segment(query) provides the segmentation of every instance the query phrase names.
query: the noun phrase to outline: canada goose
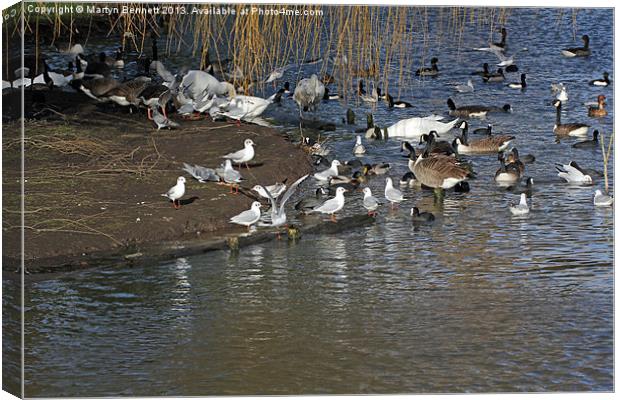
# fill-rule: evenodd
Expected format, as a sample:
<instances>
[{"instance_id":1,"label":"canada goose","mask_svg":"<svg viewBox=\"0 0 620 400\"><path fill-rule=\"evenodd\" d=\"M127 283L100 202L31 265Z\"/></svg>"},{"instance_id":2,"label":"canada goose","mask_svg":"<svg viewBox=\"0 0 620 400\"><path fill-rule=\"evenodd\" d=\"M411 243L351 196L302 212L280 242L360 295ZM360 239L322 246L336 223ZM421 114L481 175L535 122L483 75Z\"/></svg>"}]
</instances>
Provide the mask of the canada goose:
<instances>
[{"instance_id":1,"label":"canada goose","mask_svg":"<svg viewBox=\"0 0 620 400\"><path fill-rule=\"evenodd\" d=\"M424 185L436 189L440 188L445 189L451 188L468 177L469 173L465 168L457 164L455 158L442 155L438 155L430 156L426 153L419 155L411 169L417 179Z\"/></svg>"},{"instance_id":2,"label":"canada goose","mask_svg":"<svg viewBox=\"0 0 620 400\"><path fill-rule=\"evenodd\" d=\"M434 77L438 75L439 71L437 66L438 60L436 57L433 57L430 62L431 63L431 67L423 67L418 69L415 74L417 76L429 76Z\"/></svg>"},{"instance_id":3,"label":"canada goose","mask_svg":"<svg viewBox=\"0 0 620 400\"><path fill-rule=\"evenodd\" d=\"M526 82L526 74L522 73L520 78L520 82L514 82L507 85L507 87L514 89L525 89L527 85Z\"/></svg>"},{"instance_id":4,"label":"canada goose","mask_svg":"<svg viewBox=\"0 0 620 400\"><path fill-rule=\"evenodd\" d=\"M399 190L393 187L393 183L391 178L387 176L386 183L384 193L385 198L389 201L392 206L396 204L396 205L404 200L403 193Z\"/></svg>"},{"instance_id":5,"label":"canada goose","mask_svg":"<svg viewBox=\"0 0 620 400\"><path fill-rule=\"evenodd\" d=\"M595 206L611 206L613 203L613 197L610 196L606 194L603 194L600 189L599 191L598 188L595 192L595 196L594 197L593 202Z\"/></svg>"},{"instance_id":6,"label":"canada goose","mask_svg":"<svg viewBox=\"0 0 620 400\"><path fill-rule=\"evenodd\" d=\"M597 97L598 105L599 106L593 106L589 107L588 111L588 115L591 117L602 117L607 115L607 111L605 110L606 98L604 95L600 95Z\"/></svg>"},{"instance_id":7,"label":"canada goose","mask_svg":"<svg viewBox=\"0 0 620 400\"><path fill-rule=\"evenodd\" d=\"M590 81L589 84L593 86L598 86L605 87L609 85L610 81L608 72L604 72L603 75L603 79L598 79Z\"/></svg>"},{"instance_id":8,"label":"canada goose","mask_svg":"<svg viewBox=\"0 0 620 400\"><path fill-rule=\"evenodd\" d=\"M520 191L523 193L525 193L528 198L531 198L532 196L534 181L532 177L526 177L524 182L519 182L514 185L513 185L506 187L507 190L512 191Z\"/></svg>"},{"instance_id":9,"label":"canada goose","mask_svg":"<svg viewBox=\"0 0 620 400\"><path fill-rule=\"evenodd\" d=\"M366 150L362 143L362 140L360 135L356 136L356 142L353 149L353 154L358 155L362 155L366 153Z\"/></svg>"},{"instance_id":10,"label":"canada goose","mask_svg":"<svg viewBox=\"0 0 620 400\"><path fill-rule=\"evenodd\" d=\"M329 90L326 86L323 97L323 100L335 100L340 99L340 96L337 94L331 94L330 95Z\"/></svg>"},{"instance_id":11,"label":"canada goose","mask_svg":"<svg viewBox=\"0 0 620 400\"><path fill-rule=\"evenodd\" d=\"M489 65L488 63L484 63L483 66L483 70L481 71L475 71L470 74L471 75L478 75L484 77L489 75L490 74L489 69Z\"/></svg>"},{"instance_id":12,"label":"canada goose","mask_svg":"<svg viewBox=\"0 0 620 400\"><path fill-rule=\"evenodd\" d=\"M309 111L307 110L315 111L317 106L319 105L324 96L325 86L314 73L310 78L306 78L299 81L295 89L293 97L299 108L300 117L302 117L302 111Z\"/></svg>"},{"instance_id":13,"label":"canada goose","mask_svg":"<svg viewBox=\"0 0 620 400\"><path fill-rule=\"evenodd\" d=\"M575 123L561 124L561 110L562 104L560 100L556 100L552 103L556 109L556 121L553 129L555 134L559 136L586 136L588 131L589 125L579 123Z\"/></svg>"},{"instance_id":14,"label":"canada goose","mask_svg":"<svg viewBox=\"0 0 620 400\"><path fill-rule=\"evenodd\" d=\"M386 98L388 102L388 107L391 108L408 108L412 107L412 104L407 102L398 100L399 101L394 101L393 97L388 93L387 92L386 97Z\"/></svg>"},{"instance_id":15,"label":"canada goose","mask_svg":"<svg viewBox=\"0 0 620 400\"><path fill-rule=\"evenodd\" d=\"M367 210L368 214L373 216L376 215L376 210L379 206L380 204L376 197L373 196L370 188L366 186L363 190L364 195L363 202L363 207Z\"/></svg>"},{"instance_id":16,"label":"canada goose","mask_svg":"<svg viewBox=\"0 0 620 400\"><path fill-rule=\"evenodd\" d=\"M489 107L477 105L463 106L457 108L453 100L450 97L447 101L448 106L450 110L449 113L450 115L464 118L475 117L482 118L486 116L489 111Z\"/></svg>"},{"instance_id":17,"label":"canada goose","mask_svg":"<svg viewBox=\"0 0 620 400\"><path fill-rule=\"evenodd\" d=\"M412 221L416 224L429 223L434 222L435 218L433 214L428 212L420 212L418 208L417 207L413 207L410 212L410 214Z\"/></svg>"},{"instance_id":18,"label":"canada goose","mask_svg":"<svg viewBox=\"0 0 620 400\"><path fill-rule=\"evenodd\" d=\"M73 62L69 62L68 66L68 70L64 71L52 71L47 63L45 59L43 60L44 72L53 82L54 86L59 87L63 87L68 85L73 78Z\"/></svg>"},{"instance_id":19,"label":"canada goose","mask_svg":"<svg viewBox=\"0 0 620 400\"><path fill-rule=\"evenodd\" d=\"M453 145L446 141L437 141L436 139L438 136L434 130L429 133L421 136L419 144L426 143L426 151L432 154L443 154L449 156L456 156L456 151Z\"/></svg>"},{"instance_id":20,"label":"canada goose","mask_svg":"<svg viewBox=\"0 0 620 400\"><path fill-rule=\"evenodd\" d=\"M574 148L587 149L596 149L600 148L600 144L598 139L599 137L599 132L598 130L594 130L592 140L587 140L575 143L571 146Z\"/></svg>"},{"instance_id":21,"label":"canada goose","mask_svg":"<svg viewBox=\"0 0 620 400\"><path fill-rule=\"evenodd\" d=\"M163 85L159 84L153 84L145 87L140 94L139 98L146 107L147 105L148 114L148 118L151 119L151 107L155 106L159 106L161 108L164 115L167 116L166 111L166 104L172 99L172 94L169 88Z\"/></svg>"},{"instance_id":22,"label":"canada goose","mask_svg":"<svg viewBox=\"0 0 620 400\"><path fill-rule=\"evenodd\" d=\"M517 165L512 163L506 164L502 156L500 160L501 164L500 168L496 171L494 179L498 184L503 185L511 185L519 181L521 174L519 169Z\"/></svg>"},{"instance_id":23,"label":"canada goose","mask_svg":"<svg viewBox=\"0 0 620 400\"><path fill-rule=\"evenodd\" d=\"M104 97L121 106L129 106L131 111L131 105L138 107L139 101L138 97L148 84L149 83L139 80L133 80L121 84L106 93Z\"/></svg>"},{"instance_id":24,"label":"canada goose","mask_svg":"<svg viewBox=\"0 0 620 400\"><path fill-rule=\"evenodd\" d=\"M509 135L488 136L477 140L469 141L467 129L468 125L466 121L462 121L461 126L462 132L461 136L454 139L453 145L459 153L465 154L482 153L493 153L501 151L508 147L511 141L515 139L515 136Z\"/></svg>"},{"instance_id":25,"label":"canada goose","mask_svg":"<svg viewBox=\"0 0 620 400\"><path fill-rule=\"evenodd\" d=\"M494 74L490 74L486 76L483 76L483 81L488 83L489 82L493 83L502 82L506 79L505 78L504 72L502 68L498 68L497 72Z\"/></svg>"},{"instance_id":26,"label":"canada goose","mask_svg":"<svg viewBox=\"0 0 620 400\"><path fill-rule=\"evenodd\" d=\"M474 91L474 87L473 83L471 79L469 79L466 84L458 84L454 86L454 90L461 93L469 93Z\"/></svg>"},{"instance_id":27,"label":"canada goose","mask_svg":"<svg viewBox=\"0 0 620 400\"><path fill-rule=\"evenodd\" d=\"M111 78L97 78L92 80L80 81L72 80L72 85L74 82L79 85L79 89L83 91L87 95L95 100L102 101L102 98L110 91L120 85L119 82Z\"/></svg>"},{"instance_id":28,"label":"canada goose","mask_svg":"<svg viewBox=\"0 0 620 400\"><path fill-rule=\"evenodd\" d=\"M103 51L99 55L99 60L97 61L88 62L88 63L84 72L84 76L86 77L101 78L109 76L111 73L110 67L106 62L106 55Z\"/></svg>"},{"instance_id":29,"label":"canada goose","mask_svg":"<svg viewBox=\"0 0 620 400\"><path fill-rule=\"evenodd\" d=\"M468 182L467 181L463 181L458 183L453 188L455 193L469 193L470 191L470 186Z\"/></svg>"},{"instance_id":30,"label":"canada goose","mask_svg":"<svg viewBox=\"0 0 620 400\"><path fill-rule=\"evenodd\" d=\"M500 30L501 38L500 42L496 42L491 44L492 49L494 47L501 50L504 50L506 46L506 42L507 32L506 28L502 27Z\"/></svg>"},{"instance_id":31,"label":"canada goose","mask_svg":"<svg viewBox=\"0 0 620 400\"><path fill-rule=\"evenodd\" d=\"M327 73L324 73L322 76L321 80L323 84L327 85L330 84L335 83L335 78L331 75Z\"/></svg>"},{"instance_id":32,"label":"canada goose","mask_svg":"<svg viewBox=\"0 0 620 400\"><path fill-rule=\"evenodd\" d=\"M590 175L585 174L585 171L574 161L572 161L568 164L564 165L560 164L556 164L556 169L558 172L558 176L562 178L567 182L571 184L585 185L589 185L594 184Z\"/></svg>"},{"instance_id":33,"label":"canada goose","mask_svg":"<svg viewBox=\"0 0 620 400\"><path fill-rule=\"evenodd\" d=\"M528 214L530 210L528 205L527 202L527 197L525 193L520 194L520 201L517 205L511 206L509 208L512 214L515 215L523 215Z\"/></svg>"},{"instance_id":34,"label":"canada goose","mask_svg":"<svg viewBox=\"0 0 620 400\"><path fill-rule=\"evenodd\" d=\"M582 35L582 41L584 42L584 46L580 47L564 49L562 50L562 54L567 57L583 57L588 56L592 53L589 47L589 35Z\"/></svg>"},{"instance_id":35,"label":"canada goose","mask_svg":"<svg viewBox=\"0 0 620 400\"><path fill-rule=\"evenodd\" d=\"M519 170L520 174L523 174L525 171L525 166L524 162L520 159L517 147L513 147L506 158L507 163L510 164L514 164ZM503 157L503 153L502 152L499 156L499 157Z\"/></svg>"}]
</instances>

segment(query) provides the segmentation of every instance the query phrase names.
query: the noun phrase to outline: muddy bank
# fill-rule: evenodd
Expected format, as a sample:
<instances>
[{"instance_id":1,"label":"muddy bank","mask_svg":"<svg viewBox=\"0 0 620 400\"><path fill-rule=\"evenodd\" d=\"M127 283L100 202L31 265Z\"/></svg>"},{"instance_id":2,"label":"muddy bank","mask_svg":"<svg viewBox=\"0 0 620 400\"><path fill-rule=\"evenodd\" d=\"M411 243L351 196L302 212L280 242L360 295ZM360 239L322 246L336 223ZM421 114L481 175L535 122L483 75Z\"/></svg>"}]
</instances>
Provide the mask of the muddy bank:
<instances>
[{"instance_id":1,"label":"muddy bank","mask_svg":"<svg viewBox=\"0 0 620 400\"><path fill-rule=\"evenodd\" d=\"M261 126L220 122L179 120L182 128L171 131L156 131L147 117L93 102L82 94L58 92L47 94L46 105L32 104L26 93L27 115L35 118L26 121L25 200L25 249L26 265L29 272L53 271L55 267L89 265L99 256L118 254L140 253L143 247L155 248L157 244L198 240L204 243L231 234L238 234L247 231L227 223L230 217L247 208L255 198L249 189L256 184L269 184L286 179L291 182L312 171L310 159L305 152L279 131ZM3 265L5 270L15 270L19 264L20 248L19 234L20 218L20 123L12 119L18 100L17 94L4 96L3 150ZM245 138L251 138L256 144L256 156L250 170L241 169L245 181L240 195L231 195L228 187L214 183L202 184L192 179L180 169L183 162L215 167L222 163L221 155L241 148ZM182 208L176 211L167 199L161 196L182 174L188 179Z\"/></svg>"}]
</instances>

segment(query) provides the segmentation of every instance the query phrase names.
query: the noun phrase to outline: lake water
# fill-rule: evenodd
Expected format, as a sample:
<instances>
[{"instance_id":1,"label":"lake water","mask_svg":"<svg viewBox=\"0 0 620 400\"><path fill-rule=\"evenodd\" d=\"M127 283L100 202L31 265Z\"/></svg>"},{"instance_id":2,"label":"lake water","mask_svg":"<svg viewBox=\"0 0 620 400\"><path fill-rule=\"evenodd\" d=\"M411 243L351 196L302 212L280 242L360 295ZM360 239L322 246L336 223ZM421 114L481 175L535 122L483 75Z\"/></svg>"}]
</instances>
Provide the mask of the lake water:
<instances>
[{"instance_id":1,"label":"lake water","mask_svg":"<svg viewBox=\"0 0 620 400\"><path fill-rule=\"evenodd\" d=\"M350 105L362 121L364 113L373 111L376 124L382 127L411 116L447 113L446 99L451 96L457 104L512 104L513 114L492 115L485 121L470 120L472 129L493 122L495 132L514 134L521 154L535 154L536 162L525 167L535 183L529 216L513 218L507 206L518 201L518 194L496 186L492 178L499 164L495 156L471 156L477 175L468 194L447 193L442 204L435 204L432 192L404 189L407 199L395 212L383 207L374 225L336 235L305 237L294 245L282 241L248 247L235 256L219 252L138 268L106 268L80 271L26 284L26 396L186 395L245 394L578 391L613 391L613 209L593 207L593 189L603 187L602 178L595 177L595 187L570 187L556 176L554 165L574 160L586 167L603 171L601 151L572 149L573 138L557 143L552 130L555 119L550 83L565 82L570 98L563 110L564 121L588 123L609 135L613 126L613 87L595 89L586 83L613 69L613 14L610 9L580 10L577 19L577 35L590 34L593 55L582 59L566 59L559 53L561 48L578 46L569 17L558 20L558 10L513 9L507 24L509 49L529 48L518 55L518 66L529 78L525 93L474 80L474 94L455 94L447 83L464 81L485 62L496 63L494 55L468 50L485 44L489 34L466 25L461 44L430 35L428 56L438 55L441 74L437 79L409 80L399 97L414 104L413 108L389 111L382 102L375 110L355 102ZM353 128L340 123L347 107L334 101L320 105L320 118L340 124L330 135L333 158L352 159ZM397 180L408 170L396 139L385 142L366 142L368 162L388 161L393 165L390 175ZM264 116L284 121L287 129L295 123L296 106L289 100L282 107L271 107ZM607 96L609 116L596 120L588 117L584 101L594 101L599 93ZM433 212L438 219L430 226L415 228L407 217L410 206ZM362 214L361 193L350 195L342 215ZM5 313L16 317L17 309L6 306L17 295L5 280ZM382 197L384 180L380 176L367 182L375 194ZM314 72L311 66L303 68L303 76ZM509 74L508 81L518 81L519 74ZM295 83L296 72L286 78ZM313 181L304 189L313 190Z\"/></svg>"}]
</instances>

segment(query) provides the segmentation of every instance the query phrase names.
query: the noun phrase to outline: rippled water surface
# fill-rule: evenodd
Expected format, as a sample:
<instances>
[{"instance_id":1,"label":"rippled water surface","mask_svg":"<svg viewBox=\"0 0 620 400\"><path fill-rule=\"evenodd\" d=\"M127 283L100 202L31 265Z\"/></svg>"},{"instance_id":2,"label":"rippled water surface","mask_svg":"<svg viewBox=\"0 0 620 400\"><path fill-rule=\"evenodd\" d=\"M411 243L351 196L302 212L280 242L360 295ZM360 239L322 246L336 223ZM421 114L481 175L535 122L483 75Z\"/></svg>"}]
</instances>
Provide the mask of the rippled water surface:
<instances>
[{"instance_id":1,"label":"rippled water surface","mask_svg":"<svg viewBox=\"0 0 620 400\"><path fill-rule=\"evenodd\" d=\"M447 194L442 205L434 204L432 193L405 189L406 201L397 211L381 210L376 224L337 235L304 237L296 244L277 242L245 248L236 257L222 251L141 268L113 268L83 271L28 283L26 298L26 392L28 396L262 394L613 390L613 210L592 207L593 187L570 188L555 176L554 163L575 160L586 167L602 170L601 151L571 149L572 140L556 143L552 130L555 116L549 89L551 82L566 82L570 99L562 113L566 121L586 122L608 133L613 128L613 88L595 89L586 84L612 68L613 19L611 10L581 10L577 19L577 35L589 33L594 55L585 59L565 59L558 49L576 45L569 19L557 20L558 10L514 10L508 23L510 49L529 48L518 56L518 66L529 75L526 93L475 81L475 94L454 95L447 82L464 82L484 61L495 62L493 55L466 50L484 44L489 34L467 26L460 44L431 35L427 56L438 55L442 75L435 80L413 81L401 88L401 98L414 103L415 108L389 111L381 104L373 111L377 125L385 126L405 117L447 112L446 98L451 95L458 104L512 104L514 114L488 117L497 132L514 133L521 154L534 154L537 162L527 166L526 175L534 177L535 185L530 216L513 218L506 207L518 200L518 194L496 187L492 179L498 163L495 157L471 157L478 175L469 194ZM406 160L398 154L399 141L367 143L367 161L389 161L393 166L391 176L398 179L407 171ZM331 135L333 154L343 160L352 158L353 135L350 127L340 125ZM589 119L583 101L593 101L600 92L607 96L610 115L602 120ZM435 213L438 220L432 225L414 229L406 214L413 205ZM320 118L339 122L346 108L334 102L321 105ZM281 120L297 111L291 102L265 113ZM360 194L354 192L342 214L362 213ZM382 194L384 181L379 177L368 182L375 193ZM360 104L353 107L359 117L371 109ZM602 179L595 177L595 187L602 188ZM5 280L5 296L13 295ZM510 74L508 81L518 81L518 74ZM473 121L474 129L487 122Z\"/></svg>"}]
</instances>

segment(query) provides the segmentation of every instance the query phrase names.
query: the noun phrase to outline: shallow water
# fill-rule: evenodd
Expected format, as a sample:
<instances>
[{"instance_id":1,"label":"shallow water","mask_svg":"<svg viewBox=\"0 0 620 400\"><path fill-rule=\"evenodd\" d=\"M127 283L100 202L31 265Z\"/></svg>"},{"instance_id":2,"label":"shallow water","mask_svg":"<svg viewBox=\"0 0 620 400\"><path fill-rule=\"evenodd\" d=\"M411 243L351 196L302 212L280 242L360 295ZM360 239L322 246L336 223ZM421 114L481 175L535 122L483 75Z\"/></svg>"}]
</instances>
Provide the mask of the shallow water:
<instances>
[{"instance_id":1,"label":"shallow water","mask_svg":"<svg viewBox=\"0 0 620 400\"><path fill-rule=\"evenodd\" d=\"M439 55L441 75L437 79L415 80L401 90L401 98L416 105L411 109L388 111L382 103L372 112L379 127L407 117L447 112L445 101L449 95L459 104L512 104L514 113L471 122L472 129L493 123L495 132L514 134L521 154L534 154L537 162L526 166L526 175L534 177L535 185L530 216L512 218L507 205L518 201L518 194L497 187L491 179L498 165L495 156L471 157L478 175L469 194L447 194L442 205L434 204L432 192L404 189L407 199L396 212L382 209L375 225L338 235L306 237L296 244L278 242L244 248L237 257L218 252L142 268L112 268L77 272L28 284L26 298L26 391L27 396L57 396L354 393L552 391L613 390L613 210L592 207L593 187L569 187L556 177L553 164L573 160L586 167L602 170L601 151L571 149L572 139L556 143L552 130L555 117L549 85L560 81L567 84L570 98L563 111L563 120L587 123L611 133L613 120L613 88L595 89L586 83L613 69L613 22L611 10L581 10L576 25L589 33L594 55L585 59L565 59L558 49L575 46L569 21L557 22L557 10L516 9L508 22L510 49L529 48L518 56L518 65L528 76L528 89L524 93L474 80L474 94L455 94L446 83L466 81L485 61L494 62L494 55L466 50L484 44L488 36L467 26L460 47L446 39L427 55ZM397 180L407 171L406 159L400 156L398 140L366 142L368 162L388 161L394 166L390 175ZM344 160L352 158L353 128L339 125L332 135L332 155ZM593 101L599 93L606 94L610 116L600 120L589 119L583 101ZM414 228L406 216L413 205L437 215L434 225ZM347 108L333 102L320 105L320 118L339 122ZM290 102L268 110L265 116L283 120L297 111ZM351 195L343 214L362 213L360 192ZM384 180L379 177L367 182L377 196L383 193ZM371 108L353 104L359 120ZM594 177L596 189L603 186L601 179ZM509 74L508 81L518 81L518 74ZM13 295L5 280L5 296Z\"/></svg>"}]
</instances>

